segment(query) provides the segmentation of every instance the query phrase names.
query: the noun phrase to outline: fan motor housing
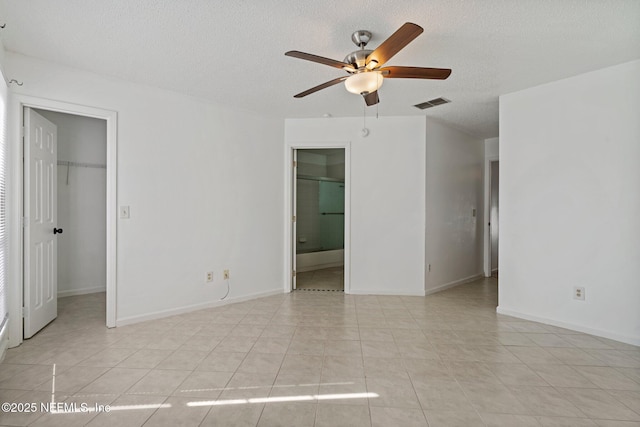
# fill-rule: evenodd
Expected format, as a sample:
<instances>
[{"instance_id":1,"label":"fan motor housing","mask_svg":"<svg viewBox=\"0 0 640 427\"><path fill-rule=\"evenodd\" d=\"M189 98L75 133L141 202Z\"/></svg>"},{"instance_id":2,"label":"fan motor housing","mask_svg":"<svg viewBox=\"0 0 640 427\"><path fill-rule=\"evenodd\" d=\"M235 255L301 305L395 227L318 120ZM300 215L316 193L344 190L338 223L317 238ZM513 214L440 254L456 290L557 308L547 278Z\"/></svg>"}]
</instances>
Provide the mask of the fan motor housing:
<instances>
[{"instance_id":1,"label":"fan motor housing","mask_svg":"<svg viewBox=\"0 0 640 427\"><path fill-rule=\"evenodd\" d=\"M344 60L345 63L351 64L357 69L364 68L366 64L366 59L369 54L373 52L373 50L366 49L362 49L353 52L347 55Z\"/></svg>"}]
</instances>

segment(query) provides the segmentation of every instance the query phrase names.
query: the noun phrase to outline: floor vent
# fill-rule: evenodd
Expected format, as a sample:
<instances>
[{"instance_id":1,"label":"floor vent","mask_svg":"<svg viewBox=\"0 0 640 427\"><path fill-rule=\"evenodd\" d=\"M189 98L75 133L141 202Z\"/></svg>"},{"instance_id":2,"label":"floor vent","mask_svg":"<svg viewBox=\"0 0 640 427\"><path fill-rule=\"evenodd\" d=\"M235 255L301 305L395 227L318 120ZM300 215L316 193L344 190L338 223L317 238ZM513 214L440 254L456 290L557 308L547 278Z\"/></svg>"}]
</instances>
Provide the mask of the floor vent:
<instances>
[{"instance_id":1,"label":"floor vent","mask_svg":"<svg viewBox=\"0 0 640 427\"><path fill-rule=\"evenodd\" d=\"M448 103L452 102L446 98L440 97L418 104L414 105L415 107L423 110L429 108Z\"/></svg>"}]
</instances>

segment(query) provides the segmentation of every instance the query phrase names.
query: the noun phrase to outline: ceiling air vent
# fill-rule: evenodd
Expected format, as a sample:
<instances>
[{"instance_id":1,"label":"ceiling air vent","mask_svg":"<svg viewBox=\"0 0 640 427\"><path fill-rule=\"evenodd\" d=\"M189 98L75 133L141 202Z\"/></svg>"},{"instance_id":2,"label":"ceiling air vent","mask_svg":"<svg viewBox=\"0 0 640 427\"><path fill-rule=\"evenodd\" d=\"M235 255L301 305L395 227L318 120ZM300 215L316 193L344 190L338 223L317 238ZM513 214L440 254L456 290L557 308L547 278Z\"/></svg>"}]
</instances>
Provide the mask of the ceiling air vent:
<instances>
[{"instance_id":1,"label":"ceiling air vent","mask_svg":"<svg viewBox=\"0 0 640 427\"><path fill-rule=\"evenodd\" d=\"M446 98L440 97L418 104L414 105L415 107L423 110L429 108L448 103L452 102Z\"/></svg>"}]
</instances>

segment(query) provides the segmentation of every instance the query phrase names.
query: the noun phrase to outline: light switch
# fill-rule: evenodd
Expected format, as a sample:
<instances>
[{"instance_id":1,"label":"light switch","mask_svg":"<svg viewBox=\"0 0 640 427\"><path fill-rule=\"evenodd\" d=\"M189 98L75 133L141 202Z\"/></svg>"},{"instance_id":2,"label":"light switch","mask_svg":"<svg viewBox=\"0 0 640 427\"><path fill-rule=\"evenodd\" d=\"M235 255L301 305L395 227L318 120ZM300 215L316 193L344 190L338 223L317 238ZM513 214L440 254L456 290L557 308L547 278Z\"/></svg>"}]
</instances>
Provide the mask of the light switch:
<instances>
[{"instance_id":1,"label":"light switch","mask_svg":"<svg viewBox=\"0 0 640 427\"><path fill-rule=\"evenodd\" d=\"M128 206L120 206L120 218L123 219L129 219L130 217L130 207Z\"/></svg>"}]
</instances>

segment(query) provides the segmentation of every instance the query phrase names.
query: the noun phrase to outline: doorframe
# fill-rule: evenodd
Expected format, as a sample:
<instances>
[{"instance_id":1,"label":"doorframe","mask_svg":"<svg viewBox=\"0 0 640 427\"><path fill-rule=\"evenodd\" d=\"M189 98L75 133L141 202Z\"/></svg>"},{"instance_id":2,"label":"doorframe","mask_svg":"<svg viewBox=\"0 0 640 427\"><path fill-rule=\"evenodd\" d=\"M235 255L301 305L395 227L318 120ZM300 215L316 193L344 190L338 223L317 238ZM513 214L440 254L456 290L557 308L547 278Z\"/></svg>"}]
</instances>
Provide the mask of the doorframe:
<instances>
[{"instance_id":1,"label":"doorframe","mask_svg":"<svg viewBox=\"0 0 640 427\"><path fill-rule=\"evenodd\" d=\"M491 218L490 212L491 208L491 173L492 163L499 161L499 156L497 155L485 157L484 170L484 225L483 229L484 231L484 247L483 268L485 277L492 277L491 260L491 230L489 225Z\"/></svg>"},{"instance_id":2,"label":"doorframe","mask_svg":"<svg viewBox=\"0 0 640 427\"><path fill-rule=\"evenodd\" d=\"M8 225L11 230L9 244L9 275L11 284L8 289L9 337L9 347L15 347L23 342L23 327L22 316L24 280L23 275L23 228L22 224L24 191L23 172L23 138L24 108L28 107L106 120L107 159L106 169L106 327L116 327L117 264L117 112L109 110L13 93L10 99L9 176L11 181L9 199Z\"/></svg>"},{"instance_id":3,"label":"doorframe","mask_svg":"<svg viewBox=\"0 0 640 427\"><path fill-rule=\"evenodd\" d=\"M350 233L351 211L350 207L351 191L351 167L350 163L351 157L351 143L348 141L337 141L335 142L289 142L285 143L285 172L284 177L285 197L284 222L285 220L284 233L284 281L283 285L285 294L292 292L292 259L294 255L295 248L292 241L292 227L291 223L293 214L293 184L292 180L294 171L293 162L293 150L302 149L344 149L345 157L345 174L344 235L344 294L350 294L350 254L351 250Z\"/></svg>"}]
</instances>

